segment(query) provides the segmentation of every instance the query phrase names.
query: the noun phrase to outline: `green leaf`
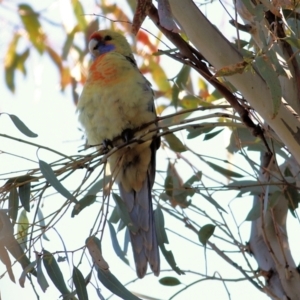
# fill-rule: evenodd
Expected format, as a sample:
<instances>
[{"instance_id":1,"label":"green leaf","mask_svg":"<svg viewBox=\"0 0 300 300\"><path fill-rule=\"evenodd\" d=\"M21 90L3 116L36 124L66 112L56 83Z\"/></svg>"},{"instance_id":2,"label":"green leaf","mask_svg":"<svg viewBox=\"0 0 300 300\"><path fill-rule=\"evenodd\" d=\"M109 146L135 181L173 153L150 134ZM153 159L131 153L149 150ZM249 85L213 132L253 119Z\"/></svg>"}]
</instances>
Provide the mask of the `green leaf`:
<instances>
[{"instance_id":1,"label":"green leaf","mask_svg":"<svg viewBox=\"0 0 300 300\"><path fill-rule=\"evenodd\" d=\"M299 202L299 193L297 188L295 184L291 184L293 185L289 185L284 191L284 194L286 198L288 201L288 207L290 211L294 217L297 217L294 212L298 206Z\"/></svg>"},{"instance_id":2,"label":"green leaf","mask_svg":"<svg viewBox=\"0 0 300 300\"><path fill-rule=\"evenodd\" d=\"M29 56L30 51L28 47L23 53L19 55L20 54L16 54L16 68L24 74L22 75L26 75L27 71L26 73L25 63L27 59Z\"/></svg>"},{"instance_id":3,"label":"green leaf","mask_svg":"<svg viewBox=\"0 0 300 300\"><path fill-rule=\"evenodd\" d=\"M37 213L40 225L40 228L43 234L43 238L48 241L49 241L49 240L45 233L46 226L45 224L45 220L42 212L40 208L38 208Z\"/></svg>"},{"instance_id":4,"label":"green leaf","mask_svg":"<svg viewBox=\"0 0 300 300\"><path fill-rule=\"evenodd\" d=\"M170 174L169 176L166 176L164 184L164 186L166 193L169 197L172 197L173 193L173 178Z\"/></svg>"},{"instance_id":5,"label":"green leaf","mask_svg":"<svg viewBox=\"0 0 300 300\"><path fill-rule=\"evenodd\" d=\"M70 33L67 33L67 37L62 50L62 59L65 60L66 60L69 54L69 52L73 44L73 41L76 33L80 31L78 25L76 25Z\"/></svg>"},{"instance_id":6,"label":"green leaf","mask_svg":"<svg viewBox=\"0 0 300 300\"><path fill-rule=\"evenodd\" d=\"M251 209L248 214L245 220L246 221L254 221L258 219L260 217L261 213L261 209L260 205L255 204Z\"/></svg>"},{"instance_id":7,"label":"green leaf","mask_svg":"<svg viewBox=\"0 0 300 300\"><path fill-rule=\"evenodd\" d=\"M169 145L171 149L172 150L176 152L183 152L187 150L186 148L179 139L179 138L172 133L171 133L164 136L165 139Z\"/></svg>"},{"instance_id":8,"label":"green leaf","mask_svg":"<svg viewBox=\"0 0 300 300\"><path fill-rule=\"evenodd\" d=\"M88 295L86 287L86 284L83 276L79 269L74 266L73 269L73 274L72 276L73 280L79 300L88 300Z\"/></svg>"},{"instance_id":9,"label":"green leaf","mask_svg":"<svg viewBox=\"0 0 300 300\"><path fill-rule=\"evenodd\" d=\"M192 185L196 182L202 181L201 180L202 176L202 172L200 171L198 171L198 172L190 177L184 184L184 186L188 186L188 187Z\"/></svg>"},{"instance_id":10,"label":"green leaf","mask_svg":"<svg viewBox=\"0 0 300 300\"><path fill-rule=\"evenodd\" d=\"M40 256L36 254L37 266L37 279L38 283L43 291L44 293L49 286L49 285L46 279L42 269L41 262L42 261L41 256Z\"/></svg>"},{"instance_id":11,"label":"green leaf","mask_svg":"<svg viewBox=\"0 0 300 300\"><path fill-rule=\"evenodd\" d=\"M270 63L264 56L257 56L255 60L255 65L259 71L260 74L266 82L271 94L273 107L272 118L275 118L278 113L279 108L281 104L281 95L282 97L281 85L278 76Z\"/></svg>"},{"instance_id":12,"label":"green leaf","mask_svg":"<svg viewBox=\"0 0 300 300\"><path fill-rule=\"evenodd\" d=\"M19 244L15 238L13 234L13 226L8 216L6 215L5 210L0 210L0 224L2 225L0 228L0 236L4 236L6 237L1 239L1 246L5 246L10 253L21 265L24 270L30 263L29 259L28 258ZM30 271L33 275L37 275L34 269Z\"/></svg>"},{"instance_id":13,"label":"green leaf","mask_svg":"<svg viewBox=\"0 0 300 300\"><path fill-rule=\"evenodd\" d=\"M73 8L73 10L79 26L80 31L85 31L85 30L87 27L87 21L86 21L84 12L83 7L79 0L73 0L71 1Z\"/></svg>"},{"instance_id":14,"label":"green leaf","mask_svg":"<svg viewBox=\"0 0 300 300\"><path fill-rule=\"evenodd\" d=\"M176 109L178 105L178 98L180 91L182 91L184 88L186 84L189 77L190 71L191 70L190 66L186 65L183 65L176 78L176 79L172 88L172 101Z\"/></svg>"},{"instance_id":15,"label":"green leaf","mask_svg":"<svg viewBox=\"0 0 300 300\"><path fill-rule=\"evenodd\" d=\"M116 224L120 219L120 218L117 207L115 206L113 209L113 210L109 219L109 222Z\"/></svg>"},{"instance_id":16,"label":"green leaf","mask_svg":"<svg viewBox=\"0 0 300 300\"><path fill-rule=\"evenodd\" d=\"M10 118L13 122L14 124L18 129L20 131L25 135L29 137L37 137L38 135L32 132L18 117L14 115L10 114L8 114Z\"/></svg>"},{"instance_id":17,"label":"green leaf","mask_svg":"<svg viewBox=\"0 0 300 300\"><path fill-rule=\"evenodd\" d=\"M218 135L218 134L224 130L225 129L221 129L219 130L218 130L214 132L206 134L203 140L206 141L204 140L209 140L213 138Z\"/></svg>"},{"instance_id":18,"label":"green leaf","mask_svg":"<svg viewBox=\"0 0 300 300\"><path fill-rule=\"evenodd\" d=\"M199 102L201 102L202 101L198 98L192 95L185 95L180 102L180 105L185 109L194 109L198 107L199 106Z\"/></svg>"},{"instance_id":19,"label":"green leaf","mask_svg":"<svg viewBox=\"0 0 300 300\"><path fill-rule=\"evenodd\" d=\"M158 87L158 89L160 92L167 93L171 88L170 83L163 68L155 61L152 58L150 61L149 59L148 66L149 72L151 73L153 80Z\"/></svg>"},{"instance_id":20,"label":"green leaf","mask_svg":"<svg viewBox=\"0 0 300 300\"><path fill-rule=\"evenodd\" d=\"M19 7L19 14L24 26L26 31L27 31L30 41L40 54L44 53L46 43L45 42L45 38L46 38L38 18L39 15L30 6L26 4L20 4Z\"/></svg>"},{"instance_id":21,"label":"green leaf","mask_svg":"<svg viewBox=\"0 0 300 300\"><path fill-rule=\"evenodd\" d=\"M48 165L45 161L39 160L39 163L40 169L42 173L45 178L52 186L55 189L61 194L65 197L73 202L77 203L78 202L74 196L65 188L57 178L55 175L55 174L49 164Z\"/></svg>"},{"instance_id":22,"label":"green leaf","mask_svg":"<svg viewBox=\"0 0 300 300\"><path fill-rule=\"evenodd\" d=\"M134 233L138 231L138 228L133 224L129 214L126 206L124 202L117 194L113 193L112 194L112 195L118 209L118 212L122 220L130 230L130 231Z\"/></svg>"},{"instance_id":23,"label":"green leaf","mask_svg":"<svg viewBox=\"0 0 300 300\"><path fill-rule=\"evenodd\" d=\"M128 260L125 256L125 254L122 250L119 244L117 239L116 232L113 225L108 221L107 223L109 227L111 238L112 243L114 250L118 257L128 265L129 265L129 261Z\"/></svg>"},{"instance_id":24,"label":"green leaf","mask_svg":"<svg viewBox=\"0 0 300 300\"><path fill-rule=\"evenodd\" d=\"M167 235L165 229L164 221L164 217L161 209L158 205L155 211L154 209L154 216L155 224L157 239L159 245L163 245L164 243L168 244L169 243Z\"/></svg>"},{"instance_id":25,"label":"green leaf","mask_svg":"<svg viewBox=\"0 0 300 300\"><path fill-rule=\"evenodd\" d=\"M113 293L118 296L122 299L131 300L139 300L141 299L137 297L127 290L121 282L108 270L105 271L98 268L97 275L98 273L98 278L103 285L109 290Z\"/></svg>"},{"instance_id":26,"label":"green leaf","mask_svg":"<svg viewBox=\"0 0 300 300\"><path fill-rule=\"evenodd\" d=\"M244 177L244 176L240 174L230 170L226 169L222 167L220 167L220 166L210 162L206 161L207 164L215 171L227 177L235 177L240 178Z\"/></svg>"},{"instance_id":27,"label":"green leaf","mask_svg":"<svg viewBox=\"0 0 300 300\"><path fill-rule=\"evenodd\" d=\"M188 139L192 139L199 136L199 135L203 134L208 133L214 129L213 127L206 127L204 124L203 127L198 128L200 127L195 128L191 127L187 129L189 133L187 136Z\"/></svg>"},{"instance_id":28,"label":"green leaf","mask_svg":"<svg viewBox=\"0 0 300 300\"><path fill-rule=\"evenodd\" d=\"M160 279L159 278L159 282L163 285L168 286L175 286L181 284L181 283L177 278L173 277L164 277Z\"/></svg>"},{"instance_id":29,"label":"green leaf","mask_svg":"<svg viewBox=\"0 0 300 300\"><path fill-rule=\"evenodd\" d=\"M300 39L292 37L286 37L281 39L284 40L292 46L297 48L300 49Z\"/></svg>"},{"instance_id":30,"label":"green leaf","mask_svg":"<svg viewBox=\"0 0 300 300\"><path fill-rule=\"evenodd\" d=\"M35 261L32 262L23 270L19 279L20 286L23 287L25 286L26 275L36 266L37 262Z\"/></svg>"},{"instance_id":31,"label":"green leaf","mask_svg":"<svg viewBox=\"0 0 300 300\"><path fill-rule=\"evenodd\" d=\"M31 182L29 182L23 185L19 186L18 191L19 189L19 193L20 201L24 209L28 212L30 212L30 200L31 186Z\"/></svg>"},{"instance_id":32,"label":"green leaf","mask_svg":"<svg viewBox=\"0 0 300 300\"><path fill-rule=\"evenodd\" d=\"M12 220L13 222L11 223L15 224L17 218L18 212L18 205L19 201L17 189L14 187L10 190L9 197L9 216Z\"/></svg>"},{"instance_id":33,"label":"green leaf","mask_svg":"<svg viewBox=\"0 0 300 300\"><path fill-rule=\"evenodd\" d=\"M186 274L178 267L173 254L172 251L167 251L164 245L165 244L160 244L159 246L161 250L161 251L165 258L168 263L171 267L178 275L181 275Z\"/></svg>"},{"instance_id":34,"label":"green leaf","mask_svg":"<svg viewBox=\"0 0 300 300\"><path fill-rule=\"evenodd\" d=\"M19 39L20 39L20 35L19 33L15 33L10 43L9 44L7 52L4 59L5 75L5 81L7 86L11 92L14 92L15 90L14 76L16 68L17 68L16 64L17 56L17 52L16 52Z\"/></svg>"},{"instance_id":35,"label":"green leaf","mask_svg":"<svg viewBox=\"0 0 300 300\"><path fill-rule=\"evenodd\" d=\"M18 243L19 243L23 250L27 249L27 241L28 235L29 221L25 210L23 210L20 215L18 220L17 233L18 238L17 239Z\"/></svg>"},{"instance_id":36,"label":"green leaf","mask_svg":"<svg viewBox=\"0 0 300 300\"><path fill-rule=\"evenodd\" d=\"M15 283L15 278L12 270L12 266L10 258L7 251L4 246L0 243L0 259L1 261L6 267L7 272L11 281Z\"/></svg>"},{"instance_id":37,"label":"green leaf","mask_svg":"<svg viewBox=\"0 0 300 300\"><path fill-rule=\"evenodd\" d=\"M66 285L61 271L54 257L51 253L44 249L43 250L43 263L47 273L53 283L56 287L64 296L70 293Z\"/></svg>"},{"instance_id":38,"label":"green leaf","mask_svg":"<svg viewBox=\"0 0 300 300\"><path fill-rule=\"evenodd\" d=\"M215 225L210 224L206 224L199 230L198 235L199 240L205 247L207 243L207 242L209 239L213 234L215 229Z\"/></svg>"},{"instance_id":39,"label":"green leaf","mask_svg":"<svg viewBox=\"0 0 300 300\"><path fill-rule=\"evenodd\" d=\"M96 200L96 195L86 195L80 200L75 205L72 211L71 216L72 217L79 214L85 207L89 206L95 202Z\"/></svg>"}]
</instances>

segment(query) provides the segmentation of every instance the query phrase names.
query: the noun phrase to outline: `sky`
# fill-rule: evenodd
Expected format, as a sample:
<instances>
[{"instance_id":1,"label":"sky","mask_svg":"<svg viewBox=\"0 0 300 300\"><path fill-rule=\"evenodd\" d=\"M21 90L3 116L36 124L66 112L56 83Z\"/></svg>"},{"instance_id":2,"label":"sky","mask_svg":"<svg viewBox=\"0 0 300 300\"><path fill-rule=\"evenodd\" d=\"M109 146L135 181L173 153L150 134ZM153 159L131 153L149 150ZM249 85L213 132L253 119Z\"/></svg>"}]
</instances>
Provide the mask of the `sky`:
<instances>
[{"instance_id":1,"label":"sky","mask_svg":"<svg viewBox=\"0 0 300 300\"><path fill-rule=\"evenodd\" d=\"M13 95L5 86L3 72L0 73L0 113L9 113L18 116L38 137L30 140L17 130L7 115L0 115L0 134L6 134L54 149L68 155L77 154L84 142L83 135L77 120L76 108L73 102L70 88L60 92L58 73L51 61L46 55L40 56L36 53L30 57L26 65L28 72L25 78L21 73L16 76L16 90ZM223 299L264 300L269 298L256 290L249 282L229 283L225 287L222 282L205 280L187 287L193 282L199 281L199 276L190 272L180 277L173 272L162 271L160 278L164 276L175 276L183 283L177 287L163 287L153 275L128 285L129 290L143 294L147 294L160 299L169 299L177 290L188 287L183 293L173 299ZM173 251L178 266L185 270L196 271L203 274L207 273L212 276L217 273L226 278L243 278L240 274L211 251L205 253L192 232L184 230L184 226L165 214L166 227L195 242L182 243L182 239L168 230L169 244L167 248ZM85 240L89 236L92 220L96 217L100 203L87 209L74 218L69 217L70 210L55 227L48 230L47 235L50 241L43 240L41 245L36 245L38 252L43 247L49 251L63 251L63 246L57 233L58 231L65 239L67 250L74 250L83 245ZM0 136L0 151L9 153L0 153L1 173L7 173L7 177L14 176L14 171L37 167L37 157L50 163L59 157L43 149L37 152L37 148ZM243 222L251 206L251 197L235 198L235 193L227 193L224 200L220 194L220 202L225 209L232 208L244 243L249 239L250 223ZM131 270L117 258L112 247L108 230L103 239L103 252L113 274L117 275L122 284L136 279L130 249L128 255L131 265ZM0 6L0 21L7 29L0 38L0 58L3 59L10 35L10 30L20 22L13 14L13 8L19 1L4 1ZM6 275L1 280L1 299L19 299L22 294L22 299L35 299L28 280L24 289L10 281ZM66 27L74 21L68 11L68 0L39 2L34 0L30 4L38 10L50 7L49 16L60 16L64 21ZM226 147L228 143L229 132L225 131L220 137L200 144L201 154L227 158ZM203 7L203 11L210 17L217 11L222 17L216 18L217 26L224 29L229 38L234 36L234 31L223 16L223 11L219 5L211 8ZM62 195L44 198L42 210L46 213L52 211L61 206L64 201ZM59 299L59 292L51 286L44 295L36 283L37 288L42 300ZM162 65L167 68L169 77L174 77L181 67L167 60ZM214 208L201 198L196 196L192 203L198 204L208 213L215 213ZM160 150L158 157L158 168L165 169L170 154ZM83 173L78 172L67 183L70 187L78 185ZM70 277L70 266L66 263L60 263L67 283ZM54 47L59 46L63 38L55 30L56 38L52 39ZM183 163L179 168L182 172L181 176L185 180L190 176ZM289 224L292 233L297 232L299 224L292 219ZM240 156L233 161L244 168L249 169ZM94 1L85 1L87 14L92 9ZM89 286L90 299L98 299L93 287ZM17 264L13 270L17 279L22 269ZM80 254L69 255L70 260L77 262ZM162 257L162 270L170 270L168 265ZM232 225L236 234L237 229L229 215L227 223ZM79 268L86 275L90 269L85 265ZM111 294L98 283L105 297ZM199 168L205 168L205 164L194 161ZM4 265L0 264L0 274L4 273ZM204 219L199 216L199 224L204 225ZM296 245L296 239L291 237L292 246ZM144 27L152 26L148 20ZM256 266L252 257L248 259ZM211 240L216 243L221 242L216 239ZM239 263L239 253L235 256ZM121 242L124 234L120 232Z\"/></svg>"}]
</instances>

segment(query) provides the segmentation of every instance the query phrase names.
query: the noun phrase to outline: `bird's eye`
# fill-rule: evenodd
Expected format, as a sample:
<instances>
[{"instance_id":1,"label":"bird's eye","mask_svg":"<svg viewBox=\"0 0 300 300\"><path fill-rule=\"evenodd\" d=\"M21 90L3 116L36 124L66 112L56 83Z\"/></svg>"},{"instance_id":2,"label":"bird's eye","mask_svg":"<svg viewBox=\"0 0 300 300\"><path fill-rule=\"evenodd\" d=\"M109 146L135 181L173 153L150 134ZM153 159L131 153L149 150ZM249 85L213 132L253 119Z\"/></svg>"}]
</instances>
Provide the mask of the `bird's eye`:
<instances>
[{"instance_id":1,"label":"bird's eye","mask_svg":"<svg viewBox=\"0 0 300 300\"><path fill-rule=\"evenodd\" d=\"M110 35L106 35L104 38L105 42L106 41L112 40L112 37Z\"/></svg>"}]
</instances>

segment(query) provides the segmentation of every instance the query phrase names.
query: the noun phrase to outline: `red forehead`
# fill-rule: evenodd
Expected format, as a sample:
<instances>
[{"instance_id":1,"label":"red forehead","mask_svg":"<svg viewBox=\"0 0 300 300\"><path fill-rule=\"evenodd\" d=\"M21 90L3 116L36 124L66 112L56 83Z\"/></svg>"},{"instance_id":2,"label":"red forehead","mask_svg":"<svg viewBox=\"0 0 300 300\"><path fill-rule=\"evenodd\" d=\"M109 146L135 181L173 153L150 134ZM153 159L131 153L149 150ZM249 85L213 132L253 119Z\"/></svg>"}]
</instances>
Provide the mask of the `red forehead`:
<instances>
[{"instance_id":1,"label":"red forehead","mask_svg":"<svg viewBox=\"0 0 300 300\"><path fill-rule=\"evenodd\" d=\"M90 37L90 41L92 39L101 40L102 38L102 36L98 33L100 32L94 32Z\"/></svg>"}]
</instances>

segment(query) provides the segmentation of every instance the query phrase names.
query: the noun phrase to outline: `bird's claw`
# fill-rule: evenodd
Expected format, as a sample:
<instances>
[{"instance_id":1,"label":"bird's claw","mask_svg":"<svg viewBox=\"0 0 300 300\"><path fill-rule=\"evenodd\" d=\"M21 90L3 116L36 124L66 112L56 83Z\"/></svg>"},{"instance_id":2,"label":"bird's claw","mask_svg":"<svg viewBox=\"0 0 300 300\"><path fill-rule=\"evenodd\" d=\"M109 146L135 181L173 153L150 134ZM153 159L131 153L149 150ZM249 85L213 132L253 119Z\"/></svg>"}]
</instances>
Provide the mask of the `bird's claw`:
<instances>
[{"instance_id":1,"label":"bird's claw","mask_svg":"<svg viewBox=\"0 0 300 300\"><path fill-rule=\"evenodd\" d=\"M134 137L133 130L129 128L128 128L124 130L123 131L121 134L121 136L124 141L125 142L127 143Z\"/></svg>"},{"instance_id":2,"label":"bird's claw","mask_svg":"<svg viewBox=\"0 0 300 300\"><path fill-rule=\"evenodd\" d=\"M108 150L114 147L113 146L112 140L108 139L104 139L102 142L103 148L106 150Z\"/></svg>"}]
</instances>

